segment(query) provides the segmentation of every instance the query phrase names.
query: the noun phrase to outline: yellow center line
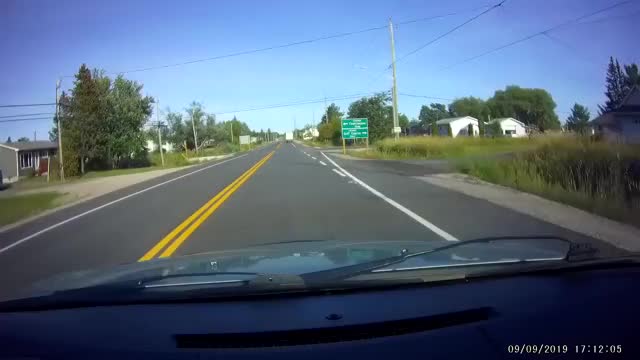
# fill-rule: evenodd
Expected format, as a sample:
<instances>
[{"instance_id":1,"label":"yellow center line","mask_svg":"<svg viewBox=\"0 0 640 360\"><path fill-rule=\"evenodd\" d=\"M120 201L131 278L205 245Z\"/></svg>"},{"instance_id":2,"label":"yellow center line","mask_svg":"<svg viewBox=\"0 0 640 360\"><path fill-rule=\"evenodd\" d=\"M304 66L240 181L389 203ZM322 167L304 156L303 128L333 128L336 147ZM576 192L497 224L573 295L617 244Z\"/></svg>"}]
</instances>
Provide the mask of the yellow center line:
<instances>
[{"instance_id":1,"label":"yellow center line","mask_svg":"<svg viewBox=\"0 0 640 360\"><path fill-rule=\"evenodd\" d=\"M228 191L244 178L252 174L252 170L256 169L264 163L273 153L273 151L259 161L216 195L191 215L168 234L144 255L138 261L144 261L152 259L155 256L179 233L183 230L196 219L206 210L223 196Z\"/></svg>"},{"instance_id":2,"label":"yellow center line","mask_svg":"<svg viewBox=\"0 0 640 360\"><path fill-rule=\"evenodd\" d=\"M251 172L232 187L229 191L225 193L221 199L212 206L200 217L192 224L172 243L167 248L160 256L160 258L170 257L180 245L213 213L241 186L263 165L270 159L274 152L271 152L255 167L249 171Z\"/></svg>"}]
</instances>

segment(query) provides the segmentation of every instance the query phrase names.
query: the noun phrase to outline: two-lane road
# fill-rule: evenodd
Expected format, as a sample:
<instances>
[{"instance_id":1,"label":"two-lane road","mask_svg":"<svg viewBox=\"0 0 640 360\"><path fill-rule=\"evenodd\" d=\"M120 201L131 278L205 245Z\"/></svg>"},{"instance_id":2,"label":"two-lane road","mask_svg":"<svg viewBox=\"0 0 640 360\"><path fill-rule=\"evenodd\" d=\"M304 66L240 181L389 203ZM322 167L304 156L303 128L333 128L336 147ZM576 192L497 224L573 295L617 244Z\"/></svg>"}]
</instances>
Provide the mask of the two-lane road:
<instances>
[{"instance_id":1,"label":"two-lane road","mask_svg":"<svg viewBox=\"0 0 640 360\"><path fill-rule=\"evenodd\" d=\"M574 241L597 241L564 229L480 200L433 186L400 172L381 168L370 162L342 160L301 145L282 143L268 145L257 150L216 163L203 165L119 191L58 212L0 234L0 289L5 296L26 288L34 282L59 273L217 250L236 249L260 244L296 240L443 240L456 241L488 236L523 235L558 235Z\"/></svg>"}]
</instances>

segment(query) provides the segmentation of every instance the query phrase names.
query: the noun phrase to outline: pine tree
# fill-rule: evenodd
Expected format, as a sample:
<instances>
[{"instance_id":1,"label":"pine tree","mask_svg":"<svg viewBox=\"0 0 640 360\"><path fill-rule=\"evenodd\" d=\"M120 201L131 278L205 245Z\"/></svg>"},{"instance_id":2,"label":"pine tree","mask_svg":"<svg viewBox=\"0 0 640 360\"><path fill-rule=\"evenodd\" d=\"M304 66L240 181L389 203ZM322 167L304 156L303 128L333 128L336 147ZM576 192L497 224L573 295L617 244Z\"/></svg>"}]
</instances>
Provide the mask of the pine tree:
<instances>
[{"instance_id":1,"label":"pine tree","mask_svg":"<svg viewBox=\"0 0 640 360\"><path fill-rule=\"evenodd\" d=\"M576 132L583 135L585 134L588 127L588 123L590 118L590 113L586 107L577 103L576 102L571 110L571 115L567 119L566 124L568 129Z\"/></svg>"},{"instance_id":2,"label":"pine tree","mask_svg":"<svg viewBox=\"0 0 640 360\"><path fill-rule=\"evenodd\" d=\"M599 105L599 112L602 114L615 110L619 107L626 94L625 91L626 88L625 83L625 76L622 71L618 61L610 57L610 61L608 67L606 79L606 90L605 95L607 96L607 100L604 105Z\"/></svg>"}]
</instances>

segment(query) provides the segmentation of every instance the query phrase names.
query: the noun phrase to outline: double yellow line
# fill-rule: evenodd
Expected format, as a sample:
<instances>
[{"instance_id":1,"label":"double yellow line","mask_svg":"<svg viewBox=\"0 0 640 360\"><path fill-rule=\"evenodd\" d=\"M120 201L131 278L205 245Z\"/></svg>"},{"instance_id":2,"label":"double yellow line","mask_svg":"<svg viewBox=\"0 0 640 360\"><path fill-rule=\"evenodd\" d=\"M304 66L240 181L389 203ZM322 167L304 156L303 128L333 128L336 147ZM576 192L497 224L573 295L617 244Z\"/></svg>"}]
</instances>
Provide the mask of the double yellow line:
<instances>
[{"instance_id":1,"label":"double yellow line","mask_svg":"<svg viewBox=\"0 0 640 360\"><path fill-rule=\"evenodd\" d=\"M158 258L163 258L171 256L182 243L211 215L241 186L263 165L272 157L275 151L272 151L264 157L244 173L192 214L168 234L142 257L138 261L145 261L153 258L164 249Z\"/></svg>"}]
</instances>

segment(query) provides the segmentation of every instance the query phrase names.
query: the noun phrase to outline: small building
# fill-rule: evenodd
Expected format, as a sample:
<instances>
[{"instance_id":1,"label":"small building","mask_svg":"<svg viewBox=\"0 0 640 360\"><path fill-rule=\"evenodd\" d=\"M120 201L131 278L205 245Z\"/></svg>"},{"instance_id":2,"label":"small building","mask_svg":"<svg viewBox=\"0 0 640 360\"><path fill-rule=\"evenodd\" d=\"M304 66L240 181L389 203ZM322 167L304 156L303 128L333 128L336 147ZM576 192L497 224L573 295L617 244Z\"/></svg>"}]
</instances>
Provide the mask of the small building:
<instances>
[{"instance_id":1,"label":"small building","mask_svg":"<svg viewBox=\"0 0 640 360\"><path fill-rule=\"evenodd\" d=\"M451 136L455 138L455 137L460 136L479 136L479 124L477 119L473 117L469 116L460 117L447 118L436 121L438 128L438 132L440 136L448 136L449 132L448 128L451 127ZM473 132L469 135L468 129L471 124Z\"/></svg>"},{"instance_id":2,"label":"small building","mask_svg":"<svg viewBox=\"0 0 640 360\"><path fill-rule=\"evenodd\" d=\"M316 129L318 128L311 127L313 128L306 129L303 134L303 139L306 140L310 140L319 136L319 131Z\"/></svg>"},{"instance_id":3,"label":"small building","mask_svg":"<svg viewBox=\"0 0 640 360\"><path fill-rule=\"evenodd\" d=\"M490 121L486 124L488 125L498 122L500 125L501 131L503 136L510 137L523 137L527 136L527 128L525 124L514 118L509 117L507 118L497 118Z\"/></svg>"},{"instance_id":4,"label":"small building","mask_svg":"<svg viewBox=\"0 0 640 360\"><path fill-rule=\"evenodd\" d=\"M24 142L0 143L0 168L4 182L12 182L17 181L19 177L33 175L31 174L46 172L46 164L43 172L40 161L46 158L48 162L49 157L56 154L58 149L57 143L49 141L29 141Z\"/></svg>"},{"instance_id":5,"label":"small building","mask_svg":"<svg viewBox=\"0 0 640 360\"><path fill-rule=\"evenodd\" d=\"M146 147L149 151L154 152L152 151L157 151L158 149L157 143L156 143L152 140L147 139L147 142ZM165 142L162 146L163 151L166 152L173 152L174 150L174 145L168 142Z\"/></svg>"},{"instance_id":6,"label":"small building","mask_svg":"<svg viewBox=\"0 0 640 360\"><path fill-rule=\"evenodd\" d=\"M592 128L596 136L600 136L605 140L611 142L621 143L640 144L640 88L635 85L623 100L619 108L613 111L601 115L591 122Z\"/></svg>"}]
</instances>

